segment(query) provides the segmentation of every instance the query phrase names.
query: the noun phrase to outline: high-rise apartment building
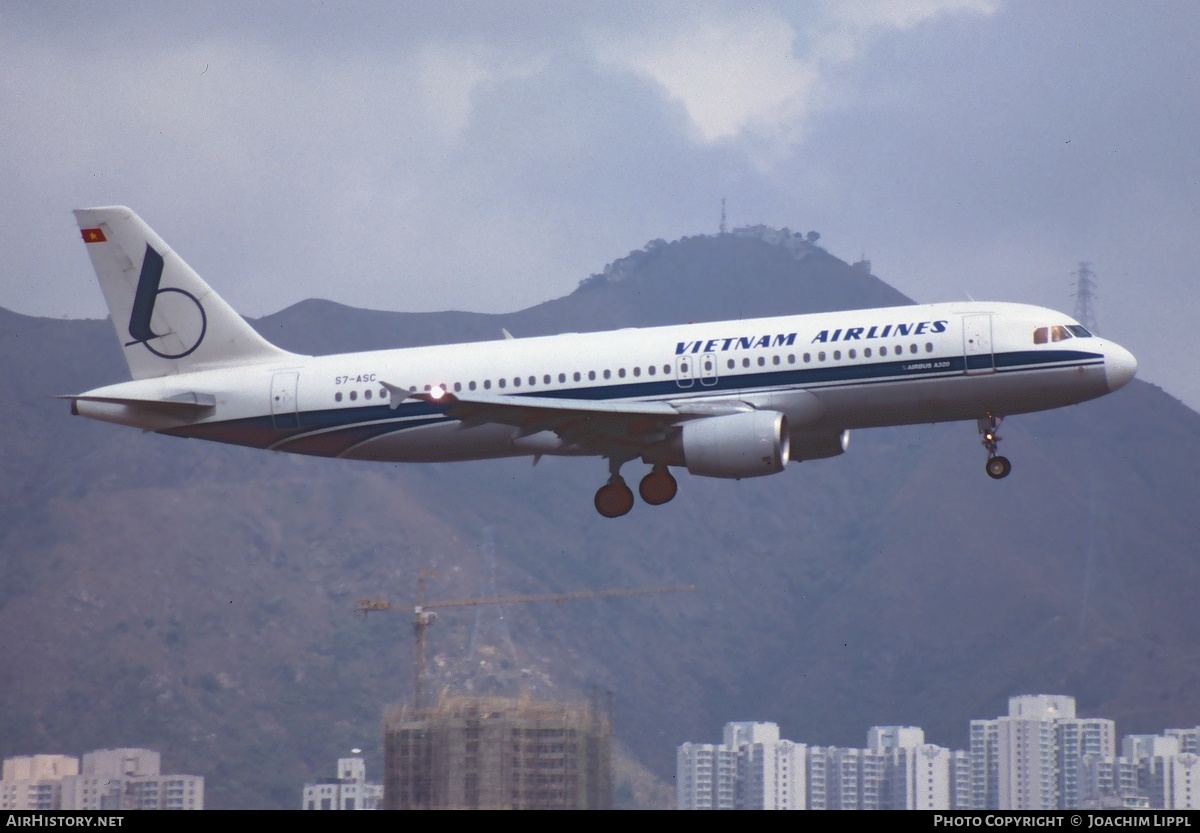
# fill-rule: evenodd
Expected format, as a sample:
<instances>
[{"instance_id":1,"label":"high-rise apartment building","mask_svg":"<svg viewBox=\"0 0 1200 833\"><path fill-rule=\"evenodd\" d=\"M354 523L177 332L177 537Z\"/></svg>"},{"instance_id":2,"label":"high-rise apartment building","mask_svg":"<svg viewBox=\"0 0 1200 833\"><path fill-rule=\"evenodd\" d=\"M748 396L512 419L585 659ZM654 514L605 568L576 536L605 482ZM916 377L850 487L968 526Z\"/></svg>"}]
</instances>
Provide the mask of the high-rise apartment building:
<instances>
[{"instance_id":1,"label":"high-rise apartment building","mask_svg":"<svg viewBox=\"0 0 1200 833\"><path fill-rule=\"evenodd\" d=\"M1060 792L1059 782L1058 721L1075 719L1075 698L1059 695L1024 695L1009 698L1009 714L992 720L971 720L971 762L973 809L1045 810L1058 808Z\"/></svg>"},{"instance_id":2,"label":"high-rise apartment building","mask_svg":"<svg viewBox=\"0 0 1200 833\"><path fill-rule=\"evenodd\" d=\"M736 808L737 750L728 748L721 744L683 743L677 750L676 805L678 809L701 810L731 810Z\"/></svg>"},{"instance_id":3,"label":"high-rise apartment building","mask_svg":"<svg viewBox=\"0 0 1200 833\"><path fill-rule=\"evenodd\" d=\"M302 797L301 808L305 810L376 810L381 808L383 800L383 784L366 782L365 763L363 757L338 758L336 778L328 779L305 785Z\"/></svg>"},{"instance_id":4,"label":"high-rise apartment building","mask_svg":"<svg viewBox=\"0 0 1200 833\"><path fill-rule=\"evenodd\" d=\"M954 754L949 749L925 743L924 731L917 727L872 727L868 731L868 750L885 756L885 769L882 780L883 792L880 802L880 809L923 810L948 810L952 808L951 764Z\"/></svg>"},{"instance_id":5,"label":"high-rise apartment building","mask_svg":"<svg viewBox=\"0 0 1200 833\"><path fill-rule=\"evenodd\" d=\"M1080 776L1080 764L1084 757L1113 758L1116 750L1115 725L1113 720L1096 718L1066 718L1057 720L1055 724L1057 732L1059 809L1073 809L1081 807Z\"/></svg>"},{"instance_id":6,"label":"high-rise apartment building","mask_svg":"<svg viewBox=\"0 0 1200 833\"><path fill-rule=\"evenodd\" d=\"M777 724L744 721L725 724L722 745L685 743L677 747L676 804L679 809L806 809L806 746L780 739Z\"/></svg>"},{"instance_id":7,"label":"high-rise apartment building","mask_svg":"<svg viewBox=\"0 0 1200 833\"><path fill-rule=\"evenodd\" d=\"M390 710L385 717L384 772L384 805L386 809L611 809L612 801L610 722L596 705L493 697L444 697L434 708L418 710L406 706Z\"/></svg>"},{"instance_id":8,"label":"high-rise apartment building","mask_svg":"<svg viewBox=\"0 0 1200 833\"><path fill-rule=\"evenodd\" d=\"M62 791L63 779L79 773L79 759L70 756L42 754L4 759L0 787L0 810L53 810L62 808Z\"/></svg>"},{"instance_id":9,"label":"high-rise apartment building","mask_svg":"<svg viewBox=\"0 0 1200 833\"><path fill-rule=\"evenodd\" d=\"M192 775L163 775L160 771L161 758L157 751L137 748L122 748L84 753L81 767L79 759L58 755L42 755L5 759L0 786L0 809L94 810L203 809L204 778Z\"/></svg>"},{"instance_id":10,"label":"high-rise apartment building","mask_svg":"<svg viewBox=\"0 0 1200 833\"><path fill-rule=\"evenodd\" d=\"M1200 726L1186 729L1169 729L1165 730L1164 735L1168 737L1176 737L1179 741L1180 747L1179 752L1183 753L1200 755Z\"/></svg>"}]
</instances>

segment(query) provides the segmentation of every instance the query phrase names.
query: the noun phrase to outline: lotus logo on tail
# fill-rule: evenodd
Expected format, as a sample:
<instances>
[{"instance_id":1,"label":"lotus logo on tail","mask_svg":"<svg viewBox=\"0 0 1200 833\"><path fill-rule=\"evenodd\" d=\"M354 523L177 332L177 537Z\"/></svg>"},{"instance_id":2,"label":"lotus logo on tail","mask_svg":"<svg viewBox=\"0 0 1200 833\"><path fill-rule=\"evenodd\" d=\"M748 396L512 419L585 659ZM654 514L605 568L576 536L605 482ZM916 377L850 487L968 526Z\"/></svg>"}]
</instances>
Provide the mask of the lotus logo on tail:
<instances>
[{"instance_id":1,"label":"lotus logo on tail","mask_svg":"<svg viewBox=\"0 0 1200 833\"><path fill-rule=\"evenodd\" d=\"M177 359L185 357L194 352L203 340L207 326L207 318L203 307L195 296L185 290L176 288L160 288L164 265L164 258L148 244L140 275L127 331L133 339L124 346L143 344L151 353L165 359ZM152 319L158 303L165 304L160 319L170 322L171 329L163 333L154 333L152 326ZM161 342L157 349L150 342L170 335L177 336L177 343L168 349Z\"/></svg>"}]
</instances>

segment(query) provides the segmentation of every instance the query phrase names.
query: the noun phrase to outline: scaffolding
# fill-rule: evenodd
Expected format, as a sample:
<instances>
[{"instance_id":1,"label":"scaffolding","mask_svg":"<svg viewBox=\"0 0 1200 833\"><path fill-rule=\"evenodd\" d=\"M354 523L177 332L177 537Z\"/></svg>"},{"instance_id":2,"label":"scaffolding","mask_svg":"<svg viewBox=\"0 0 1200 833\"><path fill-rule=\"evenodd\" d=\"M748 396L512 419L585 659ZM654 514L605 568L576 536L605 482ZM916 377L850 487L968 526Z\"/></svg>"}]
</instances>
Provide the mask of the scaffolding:
<instances>
[{"instance_id":1,"label":"scaffolding","mask_svg":"<svg viewBox=\"0 0 1200 833\"><path fill-rule=\"evenodd\" d=\"M436 706L424 710L406 705L389 709L385 717L384 758L384 805L386 809L612 809L610 716L597 703L535 702L526 696L519 698L443 696Z\"/></svg>"}]
</instances>

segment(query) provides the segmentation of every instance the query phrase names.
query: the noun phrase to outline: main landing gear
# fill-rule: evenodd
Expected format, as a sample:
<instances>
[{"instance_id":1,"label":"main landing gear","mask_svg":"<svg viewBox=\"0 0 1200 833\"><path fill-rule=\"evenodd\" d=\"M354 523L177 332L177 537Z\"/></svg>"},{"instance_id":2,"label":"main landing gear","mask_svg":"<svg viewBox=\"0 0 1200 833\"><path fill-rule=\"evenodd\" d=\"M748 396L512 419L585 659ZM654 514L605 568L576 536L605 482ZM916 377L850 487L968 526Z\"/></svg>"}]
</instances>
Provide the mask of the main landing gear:
<instances>
[{"instance_id":1,"label":"main landing gear","mask_svg":"<svg viewBox=\"0 0 1200 833\"><path fill-rule=\"evenodd\" d=\"M634 500L633 494L619 473L620 466L625 462L609 458L610 477L608 482L597 491L594 500L595 507L602 516L612 518L623 516L631 510ZM639 485L639 492L643 500L650 505L660 505L668 502L675 497L678 487L676 479L672 476L666 466L655 465L649 474L642 478Z\"/></svg>"},{"instance_id":2,"label":"main landing gear","mask_svg":"<svg viewBox=\"0 0 1200 833\"><path fill-rule=\"evenodd\" d=\"M676 480L665 466L657 465L639 483L639 492L643 500L650 505L660 505L669 502L677 493L678 485Z\"/></svg>"},{"instance_id":3,"label":"main landing gear","mask_svg":"<svg viewBox=\"0 0 1200 833\"><path fill-rule=\"evenodd\" d=\"M597 510L603 517L614 518L625 515L631 510L634 500L633 493L619 474L613 474L606 485L602 486L597 492L594 499L594 503Z\"/></svg>"},{"instance_id":4,"label":"main landing gear","mask_svg":"<svg viewBox=\"0 0 1200 833\"><path fill-rule=\"evenodd\" d=\"M1007 476L1011 471L1011 463L1006 457L997 455L999 439L998 427L1003 418L990 415L986 418L977 420L978 429L981 435L981 442L989 454L985 466L987 474L994 479L1001 479Z\"/></svg>"}]
</instances>

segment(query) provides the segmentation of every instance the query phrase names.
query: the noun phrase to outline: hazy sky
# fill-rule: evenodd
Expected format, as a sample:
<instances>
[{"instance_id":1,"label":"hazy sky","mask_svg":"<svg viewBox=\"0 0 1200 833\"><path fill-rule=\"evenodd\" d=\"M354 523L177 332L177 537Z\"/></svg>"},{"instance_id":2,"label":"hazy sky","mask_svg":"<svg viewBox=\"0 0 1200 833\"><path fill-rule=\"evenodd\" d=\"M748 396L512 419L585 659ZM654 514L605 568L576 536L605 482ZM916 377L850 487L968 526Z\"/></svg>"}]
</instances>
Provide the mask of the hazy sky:
<instances>
[{"instance_id":1,"label":"hazy sky","mask_svg":"<svg viewBox=\"0 0 1200 833\"><path fill-rule=\"evenodd\" d=\"M1200 254L1200 3L949 0L728 3L412 3L103 3L9 2L0 5L0 306L42 316L102 317L106 312L70 210L119 202L136 210L237 309L256 317L313 296L374 309L509 311L566 294L583 278L650 240L717 231L721 196L728 197L728 222L818 230L830 252L851 261L866 253L877 275L921 302L963 298L1017 300L1072 311L1072 270L1090 260L1099 283L1098 330L1135 351L1145 378L1200 410L1200 354L1190 336L1200 312L1193 265Z\"/></svg>"}]
</instances>

